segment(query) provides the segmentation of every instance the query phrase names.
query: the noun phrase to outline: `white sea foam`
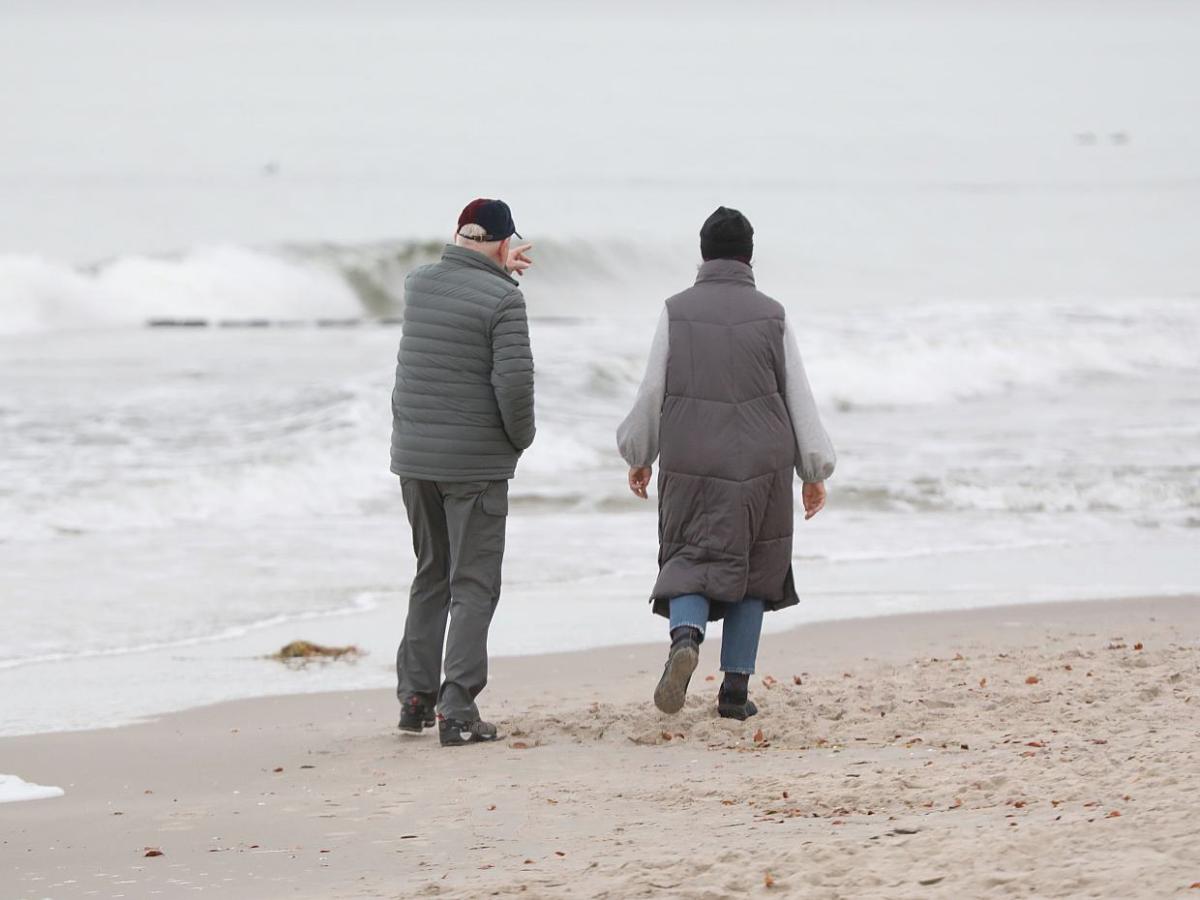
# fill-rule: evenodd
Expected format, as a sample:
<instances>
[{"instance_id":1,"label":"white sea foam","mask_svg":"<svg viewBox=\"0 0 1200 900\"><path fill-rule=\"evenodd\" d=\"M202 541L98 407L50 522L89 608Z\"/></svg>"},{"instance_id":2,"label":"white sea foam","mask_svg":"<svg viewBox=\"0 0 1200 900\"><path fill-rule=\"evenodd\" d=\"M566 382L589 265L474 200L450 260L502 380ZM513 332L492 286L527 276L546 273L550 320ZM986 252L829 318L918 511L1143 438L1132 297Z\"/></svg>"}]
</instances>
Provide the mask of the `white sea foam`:
<instances>
[{"instance_id":1,"label":"white sea foam","mask_svg":"<svg viewBox=\"0 0 1200 900\"><path fill-rule=\"evenodd\" d=\"M56 798L63 796L65 792L61 788L52 786L44 786L28 782L14 775L0 773L0 803Z\"/></svg>"},{"instance_id":2,"label":"white sea foam","mask_svg":"<svg viewBox=\"0 0 1200 900\"><path fill-rule=\"evenodd\" d=\"M234 334L133 331L109 342L121 361L99 361L95 377L74 377L77 355L93 353L86 337L45 344L38 361L12 371L43 373L27 392L18 380L0 401L0 421L10 453L0 460L0 539L21 541L74 533L165 529L186 522L250 523L268 518L356 515L376 509L389 482L386 469L391 370L398 328L309 335L286 330ZM1197 471L1165 462L1194 432L1165 422L1142 432L1127 419L1088 409L1049 453L1058 424L1014 421L1000 397L1027 405L1048 390L1077 389L1105 378L1125 392L1111 402L1132 403L1144 389L1166 402L1154 378L1184 385L1200 367L1200 303L1149 301L1089 309L1073 304L973 305L968 311L944 306L878 311L847 323L829 311L792 311L803 323L801 339L812 383L826 414L848 416L831 426L839 440L875 409L885 416L892 444L877 473L863 470L841 500L845 508L890 510L1097 511L1188 511L1200 505ZM533 322L538 371L539 439L523 459L513 497L599 509L623 499L623 485L603 474L617 461L613 434L640 380L648 337L623 320ZM1002 447L1004 468L967 448L946 447L940 435L962 433L962 416L983 416L1002 432L971 439ZM1163 448L1143 464L1121 456L1136 441ZM78 465L59 465L65 447ZM1045 430L1041 436L1015 439L1030 428ZM920 420L903 411L920 406ZM850 464L875 458L850 455Z\"/></svg>"},{"instance_id":3,"label":"white sea foam","mask_svg":"<svg viewBox=\"0 0 1200 900\"><path fill-rule=\"evenodd\" d=\"M850 405L921 405L999 394L1016 387L1058 384L1081 376L1104 374L1134 377L1158 369L1200 370L1200 301L1149 299L1110 303L1020 302L1001 303L929 304L864 312L846 318L817 314L800 316L805 354L822 377L815 380L815 391L833 401Z\"/></svg>"}]
</instances>

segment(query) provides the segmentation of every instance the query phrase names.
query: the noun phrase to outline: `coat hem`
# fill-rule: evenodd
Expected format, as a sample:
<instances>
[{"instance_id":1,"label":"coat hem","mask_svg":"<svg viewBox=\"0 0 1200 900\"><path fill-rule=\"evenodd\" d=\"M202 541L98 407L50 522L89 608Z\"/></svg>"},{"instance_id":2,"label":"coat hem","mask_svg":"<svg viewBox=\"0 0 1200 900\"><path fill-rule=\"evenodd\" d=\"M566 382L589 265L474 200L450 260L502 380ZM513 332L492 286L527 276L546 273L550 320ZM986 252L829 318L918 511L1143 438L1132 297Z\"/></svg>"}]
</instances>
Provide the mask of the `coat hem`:
<instances>
[{"instance_id":1,"label":"coat hem","mask_svg":"<svg viewBox=\"0 0 1200 900\"><path fill-rule=\"evenodd\" d=\"M652 595L650 601L652 612L656 615L670 619L669 602L674 597L689 594L698 594L718 603L710 603L709 621L717 621L722 618L719 603L737 603L746 598L733 599L709 596L703 589L696 589L669 596ZM795 587L793 566L789 565L784 582L782 596L775 599L764 599L764 610L770 612L782 610L799 604L800 599Z\"/></svg>"},{"instance_id":2,"label":"coat hem","mask_svg":"<svg viewBox=\"0 0 1200 900\"><path fill-rule=\"evenodd\" d=\"M511 481L515 475L515 470L507 470L486 472L456 473L417 471L393 467L389 471L398 478L428 481L454 483L476 482L483 481Z\"/></svg>"}]
</instances>

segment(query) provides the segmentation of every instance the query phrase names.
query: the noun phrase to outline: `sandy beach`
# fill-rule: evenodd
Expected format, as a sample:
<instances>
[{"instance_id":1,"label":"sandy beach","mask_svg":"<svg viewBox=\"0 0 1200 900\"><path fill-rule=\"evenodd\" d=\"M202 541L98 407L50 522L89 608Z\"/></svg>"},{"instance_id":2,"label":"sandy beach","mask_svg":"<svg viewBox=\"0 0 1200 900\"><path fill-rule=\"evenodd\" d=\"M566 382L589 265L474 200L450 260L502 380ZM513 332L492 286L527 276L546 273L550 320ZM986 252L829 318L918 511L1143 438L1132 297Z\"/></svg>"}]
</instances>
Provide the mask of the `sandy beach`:
<instances>
[{"instance_id":1,"label":"sandy beach","mask_svg":"<svg viewBox=\"0 0 1200 900\"><path fill-rule=\"evenodd\" d=\"M483 707L509 734L500 745L442 751L432 734L403 738L395 729L395 699L383 690L236 701L121 728L0 740L0 769L67 791L63 798L0 805L0 880L5 898L174 897L209 894L225 897L734 897L746 895L816 897L1160 897L1186 893L1200 881L1193 799L1200 788L1200 599L1176 598L1037 605L821 623L766 637L752 691L762 713L744 724L714 717L716 646L706 646L686 710L663 717L648 703L664 648L643 646L496 660Z\"/></svg>"}]
</instances>

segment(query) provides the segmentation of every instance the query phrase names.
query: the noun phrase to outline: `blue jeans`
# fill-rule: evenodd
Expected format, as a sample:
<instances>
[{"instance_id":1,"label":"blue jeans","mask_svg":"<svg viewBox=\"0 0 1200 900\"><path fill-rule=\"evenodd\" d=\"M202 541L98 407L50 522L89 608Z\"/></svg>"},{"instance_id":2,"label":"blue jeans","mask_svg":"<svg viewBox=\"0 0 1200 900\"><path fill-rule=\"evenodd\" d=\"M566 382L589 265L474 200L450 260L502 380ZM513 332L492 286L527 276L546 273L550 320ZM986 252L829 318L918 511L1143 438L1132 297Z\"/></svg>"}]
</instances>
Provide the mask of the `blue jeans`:
<instances>
[{"instance_id":1,"label":"blue jeans","mask_svg":"<svg viewBox=\"0 0 1200 900\"><path fill-rule=\"evenodd\" d=\"M757 599L747 598L739 603L717 603L723 614L724 620L720 667L722 671L745 674L754 674L764 611L764 602ZM706 597L696 594L689 594L670 599L670 626L672 630L681 626L695 627L704 634L709 616L710 602Z\"/></svg>"}]
</instances>

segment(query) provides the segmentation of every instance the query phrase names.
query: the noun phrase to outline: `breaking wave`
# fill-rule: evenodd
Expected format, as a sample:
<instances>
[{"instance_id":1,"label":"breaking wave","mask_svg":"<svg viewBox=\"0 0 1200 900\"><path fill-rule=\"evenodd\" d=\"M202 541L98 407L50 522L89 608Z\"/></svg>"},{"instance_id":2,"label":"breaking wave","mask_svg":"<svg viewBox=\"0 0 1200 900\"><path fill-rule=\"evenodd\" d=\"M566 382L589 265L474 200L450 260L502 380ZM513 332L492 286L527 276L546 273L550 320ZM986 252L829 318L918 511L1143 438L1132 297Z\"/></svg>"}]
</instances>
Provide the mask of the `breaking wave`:
<instances>
[{"instance_id":1,"label":"breaking wave","mask_svg":"<svg viewBox=\"0 0 1200 900\"><path fill-rule=\"evenodd\" d=\"M763 285L787 301L820 402L847 409L935 404L1003 394L1012 389L1058 384L1097 374L1130 378L1167 370L1200 370L1200 301L1193 299L1074 301L900 302L842 309L805 301L803 271ZM436 259L442 245L439 241L396 241L361 244L294 244L262 249L232 246L207 247L176 255L126 256L77 268L33 257L0 256L0 335L131 326L156 320L270 324L321 321L391 321L402 315L403 278L414 266ZM603 334L585 347L541 344L537 349L561 354L573 390L599 402L627 397L640 372L658 304L687 281L689 251L675 246L652 248L629 241L539 243L537 277L526 285L531 313L547 331L556 319L588 318Z\"/></svg>"},{"instance_id":2,"label":"breaking wave","mask_svg":"<svg viewBox=\"0 0 1200 900\"><path fill-rule=\"evenodd\" d=\"M0 335L53 330L121 326L156 320L201 320L216 322L256 319L283 322L330 318L376 318L402 314L402 280L413 267L436 259L443 245L440 241L395 241L354 245L332 244L292 244L263 249L224 245L165 255L131 255L82 266L67 265L39 257L0 255ZM627 284L634 270L642 280L671 272L659 254L649 254L632 243L612 242L600 247L585 241L538 244L538 282L543 292L557 291L554 314L579 314L617 283Z\"/></svg>"}]
</instances>

